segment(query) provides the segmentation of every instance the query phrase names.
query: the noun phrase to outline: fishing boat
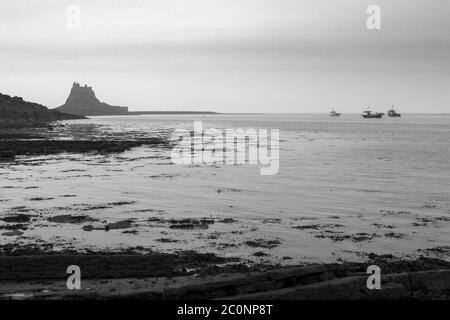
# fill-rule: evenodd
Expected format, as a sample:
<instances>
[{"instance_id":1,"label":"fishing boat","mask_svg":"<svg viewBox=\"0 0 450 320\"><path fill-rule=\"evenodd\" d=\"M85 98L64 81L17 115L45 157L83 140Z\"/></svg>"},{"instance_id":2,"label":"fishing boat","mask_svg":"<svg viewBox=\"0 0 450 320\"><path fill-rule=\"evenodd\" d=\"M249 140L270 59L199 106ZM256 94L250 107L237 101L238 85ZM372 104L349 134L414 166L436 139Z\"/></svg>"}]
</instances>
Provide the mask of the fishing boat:
<instances>
[{"instance_id":1,"label":"fishing boat","mask_svg":"<svg viewBox=\"0 0 450 320\"><path fill-rule=\"evenodd\" d=\"M391 117L401 117L401 114L397 113L394 108L394 107L393 105L389 111L388 109L388 116Z\"/></svg>"},{"instance_id":2,"label":"fishing boat","mask_svg":"<svg viewBox=\"0 0 450 320\"><path fill-rule=\"evenodd\" d=\"M338 117L342 114L340 113L339 113L334 110L333 110L329 112L329 115L332 117Z\"/></svg>"},{"instance_id":3,"label":"fishing boat","mask_svg":"<svg viewBox=\"0 0 450 320\"><path fill-rule=\"evenodd\" d=\"M378 112L373 113L369 110L365 110L367 111L363 111L362 116L364 118L383 118L381 117L385 114L384 113Z\"/></svg>"}]
</instances>

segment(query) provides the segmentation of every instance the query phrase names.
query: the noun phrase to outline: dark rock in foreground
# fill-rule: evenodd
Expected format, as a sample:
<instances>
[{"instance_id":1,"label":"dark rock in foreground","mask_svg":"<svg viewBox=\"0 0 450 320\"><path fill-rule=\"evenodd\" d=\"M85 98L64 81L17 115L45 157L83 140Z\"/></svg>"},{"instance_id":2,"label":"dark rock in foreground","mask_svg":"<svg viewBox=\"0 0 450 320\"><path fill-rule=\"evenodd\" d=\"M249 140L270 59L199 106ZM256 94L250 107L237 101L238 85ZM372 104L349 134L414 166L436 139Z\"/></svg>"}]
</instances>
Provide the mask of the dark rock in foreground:
<instances>
[{"instance_id":1,"label":"dark rock in foreground","mask_svg":"<svg viewBox=\"0 0 450 320\"><path fill-rule=\"evenodd\" d=\"M150 138L140 141L116 141L94 140L33 140L0 140L0 160L14 159L17 155L43 155L56 154L65 152L70 153L89 153L91 152L103 154L116 153L121 153L134 147L138 147L143 145L150 146L164 146L168 143L164 140L159 138Z\"/></svg>"},{"instance_id":2,"label":"dark rock in foreground","mask_svg":"<svg viewBox=\"0 0 450 320\"><path fill-rule=\"evenodd\" d=\"M112 106L98 100L92 88L86 85L82 86L78 83L74 81L70 94L65 103L65 104L55 109L56 110L67 113L76 115L89 116L118 115L128 115L128 108L126 107Z\"/></svg>"},{"instance_id":3,"label":"dark rock in foreground","mask_svg":"<svg viewBox=\"0 0 450 320\"><path fill-rule=\"evenodd\" d=\"M130 252L119 254L105 252L85 254L55 254L49 255L35 254L0 256L0 299L167 299L171 300L200 299L263 300L320 300L339 299L356 300L379 299L448 299L450 295L450 265L446 261L423 258L411 261L401 260L371 260L364 263L322 264L306 266L274 267L262 266L252 269L230 258L223 258L210 254L205 254L189 251L170 254L153 252L138 254ZM367 266L378 262L383 271L380 290L368 290L367 285ZM66 283L67 276L66 267L73 264L79 266L82 271L82 285L80 290L67 290Z\"/></svg>"},{"instance_id":4,"label":"dark rock in foreground","mask_svg":"<svg viewBox=\"0 0 450 320\"><path fill-rule=\"evenodd\" d=\"M64 120L77 119L83 119L84 117L65 113L55 110L50 110L45 106L35 103L25 101L20 97L13 97L0 93L0 122L10 121L15 122L40 122Z\"/></svg>"}]
</instances>

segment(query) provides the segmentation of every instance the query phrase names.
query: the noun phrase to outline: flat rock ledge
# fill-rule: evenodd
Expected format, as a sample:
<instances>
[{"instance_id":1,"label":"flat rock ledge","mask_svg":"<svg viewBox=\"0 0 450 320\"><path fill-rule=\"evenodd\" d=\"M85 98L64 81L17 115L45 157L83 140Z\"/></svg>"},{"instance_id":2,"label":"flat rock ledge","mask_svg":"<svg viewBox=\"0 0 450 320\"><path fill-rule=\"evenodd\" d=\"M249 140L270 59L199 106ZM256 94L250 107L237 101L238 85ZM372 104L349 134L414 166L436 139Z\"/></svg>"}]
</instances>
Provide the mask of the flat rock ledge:
<instances>
[{"instance_id":1,"label":"flat rock ledge","mask_svg":"<svg viewBox=\"0 0 450 320\"><path fill-rule=\"evenodd\" d=\"M168 299L172 300L189 299L278 300L309 300L314 299L327 300L414 299L450 299L450 263L440 260L431 267L429 262L401 262L409 266L405 272L398 268L398 261L393 267L388 264L382 265L381 290L368 290L366 283L369 276L364 269L370 264L330 264L277 268L265 271L232 273L220 273L216 275L198 273L194 272L180 276L176 273L164 274L158 273L160 257L156 256L93 256L48 256L25 257L0 257L0 299ZM71 264L80 264L82 281L81 290L69 290L66 285L65 267ZM175 264L162 264L167 271L169 265L175 271L178 259ZM217 264L222 261L210 261ZM422 264L426 270L420 270ZM56 269L59 273L54 277Z\"/></svg>"}]
</instances>

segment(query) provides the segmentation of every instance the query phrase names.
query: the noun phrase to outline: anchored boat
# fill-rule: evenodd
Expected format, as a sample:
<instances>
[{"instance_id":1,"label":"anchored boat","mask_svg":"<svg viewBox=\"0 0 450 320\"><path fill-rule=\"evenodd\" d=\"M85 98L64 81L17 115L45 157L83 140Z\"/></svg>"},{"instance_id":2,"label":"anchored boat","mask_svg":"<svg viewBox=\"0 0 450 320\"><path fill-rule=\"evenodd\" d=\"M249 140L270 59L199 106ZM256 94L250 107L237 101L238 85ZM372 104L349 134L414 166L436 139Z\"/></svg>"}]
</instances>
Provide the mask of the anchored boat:
<instances>
[{"instance_id":1,"label":"anchored boat","mask_svg":"<svg viewBox=\"0 0 450 320\"><path fill-rule=\"evenodd\" d=\"M332 117L338 117L342 114L340 113L339 113L334 110L333 110L329 112L329 115Z\"/></svg>"},{"instance_id":2,"label":"anchored boat","mask_svg":"<svg viewBox=\"0 0 450 320\"><path fill-rule=\"evenodd\" d=\"M394 108L394 107L393 105L389 111L388 109L388 116L391 117L401 117L401 114L397 113Z\"/></svg>"},{"instance_id":3,"label":"anchored boat","mask_svg":"<svg viewBox=\"0 0 450 320\"><path fill-rule=\"evenodd\" d=\"M373 113L369 110L365 110L367 111L363 111L362 116L364 118L383 118L381 117L385 114L383 113L377 112Z\"/></svg>"}]
</instances>

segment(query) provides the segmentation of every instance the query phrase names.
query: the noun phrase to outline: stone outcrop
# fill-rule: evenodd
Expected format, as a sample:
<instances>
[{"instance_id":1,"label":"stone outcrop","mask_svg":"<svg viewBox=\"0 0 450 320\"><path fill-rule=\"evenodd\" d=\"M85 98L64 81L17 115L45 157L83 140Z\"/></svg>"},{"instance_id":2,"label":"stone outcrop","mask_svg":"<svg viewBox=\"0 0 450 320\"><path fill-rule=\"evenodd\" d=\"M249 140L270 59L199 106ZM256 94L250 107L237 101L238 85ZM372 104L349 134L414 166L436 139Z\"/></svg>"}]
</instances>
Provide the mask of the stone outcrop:
<instances>
[{"instance_id":1,"label":"stone outcrop","mask_svg":"<svg viewBox=\"0 0 450 320\"><path fill-rule=\"evenodd\" d=\"M68 255L62 254L52 255L0 256L0 299L14 299L17 292L22 294L16 299L128 299L189 300L210 299L233 300L332 300L425 299L448 300L450 296L450 271L448 262L425 258L413 261L392 261L382 265L381 286L380 290L368 290L367 285L367 263L350 263L284 267L252 272L221 273L218 264L224 265L227 261L223 258L208 254L186 252L182 254L172 254L156 253L140 255L131 254L123 255L112 254L94 255ZM83 284L81 290L67 290L65 279L67 266L72 264L79 265L83 273ZM194 267L195 271L189 273L186 269Z\"/></svg>"},{"instance_id":2,"label":"stone outcrop","mask_svg":"<svg viewBox=\"0 0 450 320\"><path fill-rule=\"evenodd\" d=\"M55 109L57 110L66 113L77 115L86 116L118 115L128 115L128 107L111 106L106 103L99 101L91 87L86 85L82 86L78 83L74 82L69 96L66 101L65 104Z\"/></svg>"},{"instance_id":3,"label":"stone outcrop","mask_svg":"<svg viewBox=\"0 0 450 320\"><path fill-rule=\"evenodd\" d=\"M44 106L39 104L25 101L20 97L12 97L8 95L0 93L0 121L23 122L42 122L75 119L80 119L85 117L76 116L71 114L67 114L55 110L51 110Z\"/></svg>"}]
</instances>

